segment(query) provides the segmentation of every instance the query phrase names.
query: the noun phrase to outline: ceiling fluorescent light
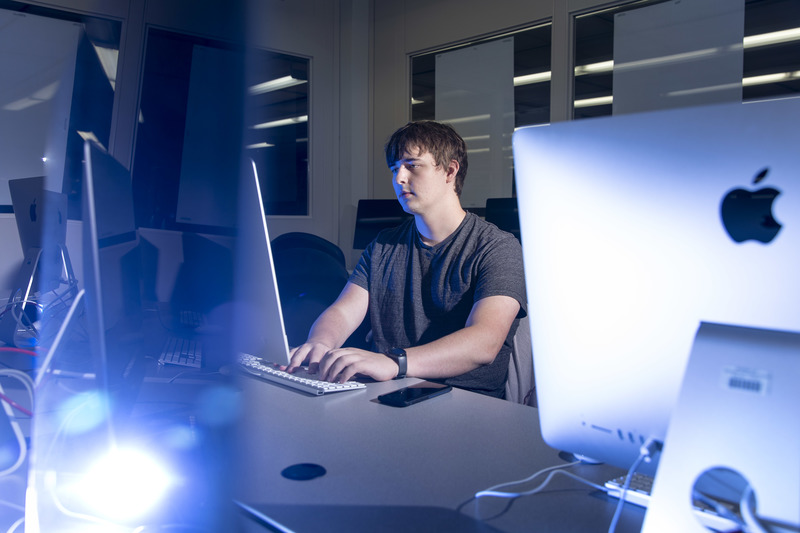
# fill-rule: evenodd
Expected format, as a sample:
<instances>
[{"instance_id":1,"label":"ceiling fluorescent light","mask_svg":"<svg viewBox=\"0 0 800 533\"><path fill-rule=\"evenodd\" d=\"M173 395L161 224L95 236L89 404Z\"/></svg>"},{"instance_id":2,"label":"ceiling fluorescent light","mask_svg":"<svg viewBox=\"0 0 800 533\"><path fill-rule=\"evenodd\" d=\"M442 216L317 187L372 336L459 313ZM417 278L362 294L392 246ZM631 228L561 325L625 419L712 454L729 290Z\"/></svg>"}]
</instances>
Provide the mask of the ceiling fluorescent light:
<instances>
[{"instance_id":1,"label":"ceiling fluorescent light","mask_svg":"<svg viewBox=\"0 0 800 533\"><path fill-rule=\"evenodd\" d=\"M800 71L794 71L792 72L788 72L756 76L745 78L743 80L743 86L749 86L774 83L778 83L788 81L795 80L800 78Z\"/></svg>"},{"instance_id":2,"label":"ceiling fluorescent light","mask_svg":"<svg viewBox=\"0 0 800 533\"><path fill-rule=\"evenodd\" d=\"M8 104L3 107L4 110L11 111L20 111L41 103L51 100L55 96L60 82L56 81L40 89L31 95L29 96Z\"/></svg>"},{"instance_id":3,"label":"ceiling fluorescent light","mask_svg":"<svg viewBox=\"0 0 800 533\"><path fill-rule=\"evenodd\" d=\"M273 147L275 145L264 142L260 142L260 143L251 144L246 146L247 149L257 149Z\"/></svg>"},{"instance_id":4,"label":"ceiling fluorescent light","mask_svg":"<svg viewBox=\"0 0 800 533\"><path fill-rule=\"evenodd\" d=\"M445 119L445 122L452 124L459 124L472 122L489 120L492 116L488 114L484 114L480 115L471 116L449 119Z\"/></svg>"},{"instance_id":5,"label":"ceiling fluorescent light","mask_svg":"<svg viewBox=\"0 0 800 533\"><path fill-rule=\"evenodd\" d=\"M252 86L249 89L249 95L257 95L269 92L283 89L305 83L307 83L307 80L297 79L290 75L275 79Z\"/></svg>"},{"instance_id":6,"label":"ceiling fluorescent light","mask_svg":"<svg viewBox=\"0 0 800 533\"><path fill-rule=\"evenodd\" d=\"M574 107L577 108L588 107L600 105L606 105L611 104L613 100L613 96L603 96L605 97L600 97L577 100L574 103Z\"/></svg>"},{"instance_id":7,"label":"ceiling fluorescent light","mask_svg":"<svg viewBox=\"0 0 800 533\"><path fill-rule=\"evenodd\" d=\"M794 41L796 40L800 40L800 28L791 28L791 29L744 37L743 44L745 48L755 47Z\"/></svg>"},{"instance_id":8,"label":"ceiling fluorescent light","mask_svg":"<svg viewBox=\"0 0 800 533\"><path fill-rule=\"evenodd\" d=\"M800 40L800 27L785 30L744 37L743 42L744 48L751 48ZM717 51L716 49L698 51L661 58L647 60L626 66L636 67L654 63L672 62L686 60L706 56ZM590 64L577 66L573 69L576 76L614 71L614 60L609 60ZM551 77L550 71L515 77L514 86L550 81Z\"/></svg>"},{"instance_id":9,"label":"ceiling fluorescent light","mask_svg":"<svg viewBox=\"0 0 800 533\"><path fill-rule=\"evenodd\" d=\"M530 84L543 82L547 82L551 80L551 71L543 72L514 77L513 82L514 86L518 86Z\"/></svg>"},{"instance_id":10,"label":"ceiling fluorescent light","mask_svg":"<svg viewBox=\"0 0 800 533\"><path fill-rule=\"evenodd\" d=\"M97 55L106 76L113 90L115 90L115 86L117 67L118 62L119 50L93 45L94 50Z\"/></svg>"},{"instance_id":11,"label":"ceiling fluorescent light","mask_svg":"<svg viewBox=\"0 0 800 533\"><path fill-rule=\"evenodd\" d=\"M252 129L264 129L302 123L308 121L308 116L306 115L301 116L278 120L259 124L252 126Z\"/></svg>"}]
</instances>

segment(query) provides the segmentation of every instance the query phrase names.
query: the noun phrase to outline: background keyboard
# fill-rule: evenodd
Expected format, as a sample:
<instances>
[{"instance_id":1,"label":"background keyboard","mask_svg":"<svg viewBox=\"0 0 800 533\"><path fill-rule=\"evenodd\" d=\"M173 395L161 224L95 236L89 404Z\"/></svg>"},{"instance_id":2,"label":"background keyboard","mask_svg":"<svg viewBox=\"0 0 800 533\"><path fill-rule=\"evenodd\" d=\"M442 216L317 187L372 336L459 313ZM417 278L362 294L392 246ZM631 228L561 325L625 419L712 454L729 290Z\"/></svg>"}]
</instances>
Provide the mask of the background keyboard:
<instances>
[{"instance_id":1,"label":"background keyboard","mask_svg":"<svg viewBox=\"0 0 800 533\"><path fill-rule=\"evenodd\" d=\"M170 364L184 366L194 368L201 368L202 364L202 343L196 340L184 338L176 336L169 336L166 341L159 357L159 364Z\"/></svg>"}]
</instances>

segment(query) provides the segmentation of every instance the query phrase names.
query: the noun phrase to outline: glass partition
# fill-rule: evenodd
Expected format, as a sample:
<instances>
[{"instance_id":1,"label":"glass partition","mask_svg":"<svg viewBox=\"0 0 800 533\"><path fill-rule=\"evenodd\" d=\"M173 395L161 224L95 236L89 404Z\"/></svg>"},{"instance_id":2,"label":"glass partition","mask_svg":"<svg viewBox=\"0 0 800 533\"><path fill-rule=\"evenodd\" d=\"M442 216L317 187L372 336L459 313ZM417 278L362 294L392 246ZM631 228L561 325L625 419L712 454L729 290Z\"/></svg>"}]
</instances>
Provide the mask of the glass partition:
<instances>
[{"instance_id":1,"label":"glass partition","mask_svg":"<svg viewBox=\"0 0 800 533\"><path fill-rule=\"evenodd\" d=\"M262 50L247 50L233 44L159 29L150 28L147 37L133 169L137 226L219 234L231 234L236 222L236 187L242 150L256 162L263 185L265 207L270 215L308 215L308 179L309 59Z\"/></svg>"},{"instance_id":2,"label":"glass partition","mask_svg":"<svg viewBox=\"0 0 800 533\"><path fill-rule=\"evenodd\" d=\"M551 24L547 23L493 37L416 55L411 58L411 120L441 120L452 124L466 140L471 170L461 198L463 207L484 215L487 198L513 198L514 190L511 139L514 129L524 126L546 124L550 121L550 98Z\"/></svg>"},{"instance_id":3,"label":"glass partition","mask_svg":"<svg viewBox=\"0 0 800 533\"><path fill-rule=\"evenodd\" d=\"M12 212L8 183L11 179L48 176L48 189L69 194L69 218L79 218L82 149L84 137L92 137L107 147L110 134L122 24L118 21L5 0L0 0L0 65L3 73L0 85L0 198L0 212Z\"/></svg>"},{"instance_id":4,"label":"glass partition","mask_svg":"<svg viewBox=\"0 0 800 533\"><path fill-rule=\"evenodd\" d=\"M800 94L800 3L790 0L746 0L744 4L744 26L742 78L741 82L742 100L747 101L793 96ZM614 91L614 40L615 18L618 14L657 4L670 4L675 2L645 2L640 1L577 16L574 22L575 48L574 104L573 119L612 115Z\"/></svg>"}]
</instances>

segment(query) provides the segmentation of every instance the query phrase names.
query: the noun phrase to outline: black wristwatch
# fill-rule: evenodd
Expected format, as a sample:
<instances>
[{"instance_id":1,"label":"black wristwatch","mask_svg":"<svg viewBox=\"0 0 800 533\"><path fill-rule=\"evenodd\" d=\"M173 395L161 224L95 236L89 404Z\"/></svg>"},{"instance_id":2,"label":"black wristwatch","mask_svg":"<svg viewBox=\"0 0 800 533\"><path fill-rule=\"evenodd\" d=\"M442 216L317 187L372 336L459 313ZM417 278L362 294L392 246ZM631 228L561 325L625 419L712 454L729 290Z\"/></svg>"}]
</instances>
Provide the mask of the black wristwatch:
<instances>
[{"instance_id":1,"label":"black wristwatch","mask_svg":"<svg viewBox=\"0 0 800 533\"><path fill-rule=\"evenodd\" d=\"M399 368L397 376L393 379L401 379L405 377L407 372L407 355L405 350L400 348L392 348L389 352L384 354L395 362L396 362Z\"/></svg>"}]
</instances>

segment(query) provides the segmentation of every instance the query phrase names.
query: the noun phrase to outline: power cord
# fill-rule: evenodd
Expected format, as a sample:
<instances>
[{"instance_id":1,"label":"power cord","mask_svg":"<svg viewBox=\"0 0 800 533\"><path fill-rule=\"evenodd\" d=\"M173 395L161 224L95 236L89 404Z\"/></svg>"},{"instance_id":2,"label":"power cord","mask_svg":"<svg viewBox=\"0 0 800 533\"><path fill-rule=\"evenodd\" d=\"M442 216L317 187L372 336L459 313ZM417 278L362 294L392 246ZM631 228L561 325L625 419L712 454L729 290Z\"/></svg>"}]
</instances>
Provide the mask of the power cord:
<instances>
[{"instance_id":1,"label":"power cord","mask_svg":"<svg viewBox=\"0 0 800 533\"><path fill-rule=\"evenodd\" d=\"M582 461L575 461L565 464L548 467L538 471L524 479L498 484L484 490L475 493L472 499L477 500L481 498L490 497L509 499L513 500L520 497L525 496L532 495L542 491L550 482L555 476L560 474L588 485L596 489L607 492L606 488L602 486L566 471L565 469L578 464L582 464ZM498 490L507 487L527 483L548 472L549 474L544 481L534 488L526 491L516 492L506 492ZM485 518L479 517L480 519L487 520L495 517ZM461 508L469 502L466 502L458 507Z\"/></svg>"},{"instance_id":2,"label":"power cord","mask_svg":"<svg viewBox=\"0 0 800 533\"><path fill-rule=\"evenodd\" d=\"M30 405L33 406L34 396L34 387L32 378L25 373L21 371L13 369L0 369L0 377L11 377L16 379L21 382L26 389L28 393L30 401ZM0 398L11 406L29 417L33 416L32 409L32 406L30 410L20 405L6 395L0 389Z\"/></svg>"},{"instance_id":3,"label":"power cord","mask_svg":"<svg viewBox=\"0 0 800 533\"><path fill-rule=\"evenodd\" d=\"M608 529L609 533L614 533L624 505L626 501L625 498L626 493L629 488L634 474L642 462L651 462L655 455L661 451L663 444L659 441L650 437L640 448L640 453L629 469L622 487L620 488L619 499L613 517Z\"/></svg>"},{"instance_id":4,"label":"power cord","mask_svg":"<svg viewBox=\"0 0 800 533\"><path fill-rule=\"evenodd\" d=\"M0 405L0 409L3 410L0 416L6 417L9 427L15 438L18 451L16 459L3 470L0 470L0 476L4 476L15 472L24 462L27 456L27 447L25 439L19 426L13 417L13 413L10 409L9 405ZM4 393L1 385L0 387L0 394Z\"/></svg>"}]
</instances>

